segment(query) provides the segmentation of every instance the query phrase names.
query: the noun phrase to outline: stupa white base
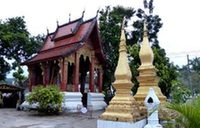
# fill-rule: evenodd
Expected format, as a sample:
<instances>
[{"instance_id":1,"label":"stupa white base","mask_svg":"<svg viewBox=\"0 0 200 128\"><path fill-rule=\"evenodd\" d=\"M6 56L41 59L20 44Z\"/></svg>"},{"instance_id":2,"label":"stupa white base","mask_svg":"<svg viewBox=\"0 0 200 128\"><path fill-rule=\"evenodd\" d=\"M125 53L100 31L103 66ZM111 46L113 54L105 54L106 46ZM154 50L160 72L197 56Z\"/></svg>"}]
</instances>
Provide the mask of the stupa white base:
<instances>
[{"instance_id":1,"label":"stupa white base","mask_svg":"<svg viewBox=\"0 0 200 128\"><path fill-rule=\"evenodd\" d=\"M97 120L97 128L144 128L144 127L146 124L146 119L143 119L139 121L135 122L124 122L114 121L102 120L98 119L100 120Z\"/></svg>"},{"instance_id":2,"label":"stupa white base","mask_svg":"<svg viewBox=\"0 0 200 128\"><path fill-rule=\"evenodd\" d=\"M93 107L90 109L95 110L100 110L105 109L105 108L107 105L104 100L104 95L101 93L93 93L89 92L87 95L87 106L89 107Z\"/></svg>"},{"instance_id":3,"label":"stupa white base","mask_svg":"<svg viewBox=\"0 0 200 128\"><path fill-rule=\"evenodd\" d=\"M29 104L26 100L19 106L21 110L36 110L39 105L37 104L39 103ZM27 98L30 94L30 92L25 94L25 99L27 99Z\"/></svg>"}]
</instances>

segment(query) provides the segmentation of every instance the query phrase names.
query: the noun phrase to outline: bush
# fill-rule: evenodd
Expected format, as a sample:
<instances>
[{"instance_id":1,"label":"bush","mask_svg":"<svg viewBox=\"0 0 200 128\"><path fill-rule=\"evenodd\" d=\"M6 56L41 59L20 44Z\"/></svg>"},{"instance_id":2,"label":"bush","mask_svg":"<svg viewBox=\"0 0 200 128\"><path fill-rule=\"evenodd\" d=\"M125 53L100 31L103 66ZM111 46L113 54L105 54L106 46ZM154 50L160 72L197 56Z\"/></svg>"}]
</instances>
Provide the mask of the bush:
<instances>
[{"instance_id":1,"label":"bush","mask_svg":"<svg viewBox=\"0 0 200 128\"><path fill-rule=\"evenodd\" d=\"M178 117L175 119L176 123L176 127L185 128L199 128L200 124L200 97L195 98L197 99L193 99L189 102L187 102L183 104L171 104L167 107L176 111L180 114L179 117Z\"/></svg>"},{"instance_id":2,"label":"bush","mask_svg":"<svg viewBox=\"0 0 200 128\"><path fill-rule=\"evenodd\" d=\"M171 90L172 88L171 95L173 104L174 103L184 103L188 100L191 95L191 91L179 81L173 81L172 87Z\"/></svg>"},{"instance_id":3,"label":"bush","mask_svg":"<svg viewBox=\"0 0 200 128\"><path fill-rule=\"evenodd\" d=\"M63 96L59 89L56 85L50 85L46 87L43 86L43 85L39 85L35 87L32 92L27 98L27 99L30 105L31 104L37 103L38 105L38 109L37 107L38 112L41 112L47 114L56 114L62 111L61 108L62 106Z\"/></svg>"}]
</instances>

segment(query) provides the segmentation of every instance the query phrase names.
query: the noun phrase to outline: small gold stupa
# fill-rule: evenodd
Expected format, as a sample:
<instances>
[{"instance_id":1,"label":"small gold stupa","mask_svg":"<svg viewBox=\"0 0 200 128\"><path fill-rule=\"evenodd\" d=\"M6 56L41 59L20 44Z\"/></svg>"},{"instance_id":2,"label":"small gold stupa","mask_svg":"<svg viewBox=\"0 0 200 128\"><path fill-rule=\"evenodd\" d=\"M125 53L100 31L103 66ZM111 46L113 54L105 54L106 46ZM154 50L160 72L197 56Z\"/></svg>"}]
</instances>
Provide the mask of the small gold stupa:
<instances>
[{"instance_id":1,"label":"small gold stupa","mask_svg":"<svg viewBox=\"0 0 200 128\"><path fill-rule=\"evenodd\" d=\"M141 115L137 103L132 95L131 90L133 84L131 81L132 76L128 62L126 44L126 42L124 30L124 21L122 25L122 26L120 42L119 49L119 58L117 67L115 73L115 80L113 84L116 90L116 93L112 100L110 101L109 105L106 109L106 111L99 117L104 120L118 121L129 122L133 122L139 119L141 119Z\"/></svg>"},{"instance_id":2,"label":"small gold stupa","mask_svg":"<svg viewBox=\"0 0 200 128\"><path fill-rule=\"evenodd\" d=\"M139 55L141 62L141 66L138 68L139 74L138 78L137 78L139 82L139 87L135 96L134 97L139 103L141 102L143 103L148 93L150 87L151 87L155 90L156 94L161 102L161 103L166 101L166 98L162 93L159 87L158 86L159 78L156 73L157 69L153 65L154 55L151 47L149 43L147 30L146 25L145 23L144 25L144 29L143 40L139 54Z\"/></svg>"}]
</instances>

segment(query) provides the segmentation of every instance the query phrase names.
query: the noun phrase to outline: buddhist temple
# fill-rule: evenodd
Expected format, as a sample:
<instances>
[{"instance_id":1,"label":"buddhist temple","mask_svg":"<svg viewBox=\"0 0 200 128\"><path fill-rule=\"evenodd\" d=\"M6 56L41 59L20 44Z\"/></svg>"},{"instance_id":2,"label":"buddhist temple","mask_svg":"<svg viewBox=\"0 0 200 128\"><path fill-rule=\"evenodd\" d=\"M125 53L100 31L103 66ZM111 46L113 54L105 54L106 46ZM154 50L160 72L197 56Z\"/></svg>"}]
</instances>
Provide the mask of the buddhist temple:
<instances>
[{"instance_id":1,"label":"buddhist temple","mask_svg":"<svg viewBox=\"0 0 200 128\"><path fill-rule=\"evenodd\" d=\"M96 107L102 108L105 107L104 99L102 93L101 95L102 90L103 70L102 66L105 62L105 58L102 49L101 41L98 29L97 16L84 22L83 17L75 20L68 23L62 25L58 25L56 31L52 33L48 33L41 49L37 54L37 55L22 64L28 66L29 76L29 87L30 93L34 87L38 85L42 85L47 86L51 84L58 85L61 91L65 92L65 101L68 109L75 109L72 111L76 111L78 105L82 105L87 107L87 105L91 105L95 108L95 105L101 105ZM95 99L99 100L98 104L95 104L96 100ZM90 101L87 100L90 99Z\"/></svg>"},{"instance_id":2,"label":"buddhist temple","mask_svg":"<svg viewBox=\"0 0 200 128\"><path fill-rule=\"evenodd\" d=\"M166 98L162 93L159 87L158 86L159 78L156 73L157 70L153 64L154 56L153 52L148 39L148 32L146 26L146 24L144 24L144 28L143 41L141 45L141 48L139 54L140 59L141 63L141 66L138 68L139 74L138 78L137 78L139 82L139 87L135 96L134 96L136 100L137 101L143 104L144 101L149 91L149 88L153 88L154 89L156 94L161 102L165 102L166 100Z\"/></svg>"}]
</instances>

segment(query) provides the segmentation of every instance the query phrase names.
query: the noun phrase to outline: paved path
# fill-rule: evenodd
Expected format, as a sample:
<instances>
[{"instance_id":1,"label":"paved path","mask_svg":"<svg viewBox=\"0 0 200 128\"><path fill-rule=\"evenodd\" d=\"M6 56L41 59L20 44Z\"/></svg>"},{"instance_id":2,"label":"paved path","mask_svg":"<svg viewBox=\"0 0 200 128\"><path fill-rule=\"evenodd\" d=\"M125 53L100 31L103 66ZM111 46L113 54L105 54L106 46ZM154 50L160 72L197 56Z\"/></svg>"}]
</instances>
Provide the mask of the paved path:
<instances>
[{"instance_id":1,"label":"paved path","mask_svg":"<svg viewBox=\"0 0 200 128\"><path fill-rule=\"evenodd\" d=\"M91 113L84 114L77 114L79 113L73 114L67 113L56 116L42 116L37 114L37 112L33 112L26 111L28 112L22 111L18 111L15 109L0 109L0 128L96 128L97 126L96 127L97 120L99 116L102 112L101 111L95 112L92 113L92 115L91 117Z\"/></svg>"}]
</instances>

